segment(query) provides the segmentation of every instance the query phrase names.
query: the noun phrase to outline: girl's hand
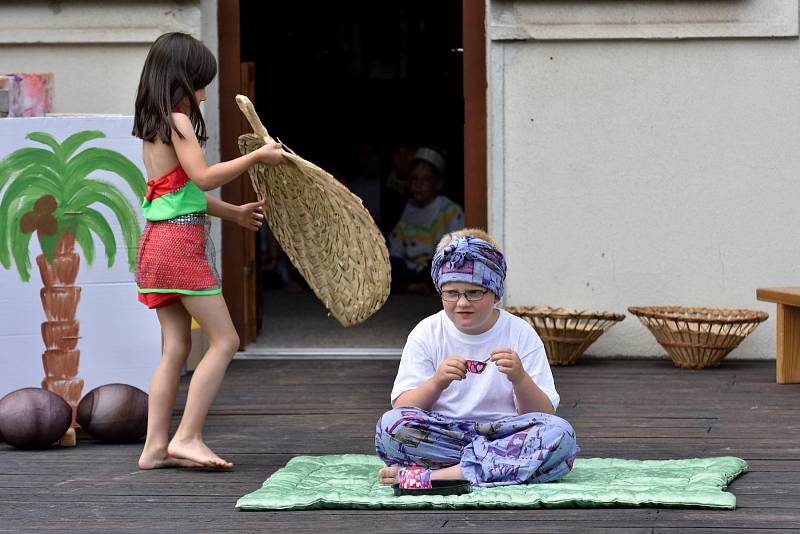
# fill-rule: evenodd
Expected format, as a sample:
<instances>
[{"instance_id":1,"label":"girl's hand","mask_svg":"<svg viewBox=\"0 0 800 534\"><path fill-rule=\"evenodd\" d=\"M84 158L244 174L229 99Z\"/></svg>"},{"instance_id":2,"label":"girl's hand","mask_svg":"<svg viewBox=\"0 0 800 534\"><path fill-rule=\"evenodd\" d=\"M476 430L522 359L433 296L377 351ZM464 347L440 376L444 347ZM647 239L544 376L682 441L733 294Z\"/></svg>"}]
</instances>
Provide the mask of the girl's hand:
<instances>
[{"instance_id":1,"label":"girl's hand","mask_svg":"<svg viewBox=\"0 0 800 534\"><path fill-rule=\"evenodd\" d=\"M491 351L490 361L494 362L500 372L506 375L509 380L513 384L525 377L526 372L517 353L509 348L501 348Z\"/></svg>"},{"instance_id":2,"label":"girl's hand","mask_svg":"<svg viewBox=\"0 0 800 534\"><path fill-rule=\"evenodd\" d=\"M461 380L465 379L467 374L466 359L460 356L450 356L443 361L436 371L434 377L434 381L444 390L455 380Z\"/></svg>"},{"instance_id":3,"label":"girl's hand","mask_svg":"<svg viewBox=\"0 0 800 534\"><path fill-rule=\"evenodd\" d=\"M235 222L246 229L253 231L257 231L262 226L264 217L263 208L265 204L265 200L250 203L238 206L236 215Z\"/></svg>"},{"instance_id":4,"label":"girl's hand","mask_svg":"<svg viewBox=\"0 0 800 534\"><path fill-rule=\"evenodd\" d=\"M284 158L281 144L271 140L270 142L261 147L253 152L257 160L262 163L269 165L277 165L286 163L286 159Z\"/></svg>"}]
</instances>

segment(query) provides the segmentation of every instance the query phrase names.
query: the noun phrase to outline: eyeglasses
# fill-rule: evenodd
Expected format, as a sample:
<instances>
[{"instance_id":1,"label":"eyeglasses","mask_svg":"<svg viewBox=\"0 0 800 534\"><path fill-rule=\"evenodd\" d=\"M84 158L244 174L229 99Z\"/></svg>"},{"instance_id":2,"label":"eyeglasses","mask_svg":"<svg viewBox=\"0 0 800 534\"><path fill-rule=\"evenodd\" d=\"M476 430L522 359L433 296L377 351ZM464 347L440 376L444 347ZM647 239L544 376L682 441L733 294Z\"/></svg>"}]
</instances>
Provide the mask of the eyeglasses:
<instances>
[{"instance_id":1,"label":"eyeglasses","mask_svg":"<svg viewBox=\"0 0 800 534\"><path fill-rule=\"evenodd\" d=\"M450 302L457 302L463 294L469 302L474 302L482 300L489 290L487 289L471 289L466 291L446 290L441 291L441 297L443 301Z\"/></svg>"}]
</instances>

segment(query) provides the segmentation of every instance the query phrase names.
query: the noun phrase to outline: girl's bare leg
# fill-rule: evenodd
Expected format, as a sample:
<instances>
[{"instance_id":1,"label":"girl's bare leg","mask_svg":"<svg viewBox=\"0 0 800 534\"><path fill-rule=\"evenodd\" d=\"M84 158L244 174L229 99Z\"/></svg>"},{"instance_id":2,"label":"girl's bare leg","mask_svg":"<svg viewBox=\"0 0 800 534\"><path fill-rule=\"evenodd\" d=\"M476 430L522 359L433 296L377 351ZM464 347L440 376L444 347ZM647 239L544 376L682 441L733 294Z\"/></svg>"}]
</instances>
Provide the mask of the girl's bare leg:
<instances>
[{"instance_id":1,"label":"girl's bare leg","mask_svg":"<svg viewBox=\"0 0 800 534\"><path fill-rule=\"evenodd\" d=\"M232 468L233 464L217 456L203 441L203 428L208 411L220 387L227 367L239 345L239 339L230 317L227 306L221 294L202 296L185 296L180 299L189 314L195 318L208 338L209 348L195 370L190 382L187 400L183 416L173 439L169 442L168 451L170 456L186 459L208 466L226 469Z\"/></svg>"},{"instance_id":2,"label":"girl's bare leg","mask_svg":"<svg viewBox=\"0 0 800 534\"><path fill-rule=\"evenodd\" d=\"M431 475L431 480L466 480L461 471L459 463L455 465L444 468L432 470ZM379 478L382 484L391 485L399 483L397 473L401 467L397 466L392 466L379 469Z\"/></svg>"},{"instance_id":3,"label":"girl's bare leg","mask_svg":"<svg viewBox=\"0 0 800 534\"><path fill-rule=\"evenodd\" d=\"M180 377L181 370L191 349L190 324L191 318L182 305L178 303L156 310L162 331L162 357L153 374L150 385L148 405L148 420L146 441L138 463L139 469L150 469L166 467L197 466L195 462L170 457L167 450L169 441L168 435Z\"/></svg>"}]
</instances>

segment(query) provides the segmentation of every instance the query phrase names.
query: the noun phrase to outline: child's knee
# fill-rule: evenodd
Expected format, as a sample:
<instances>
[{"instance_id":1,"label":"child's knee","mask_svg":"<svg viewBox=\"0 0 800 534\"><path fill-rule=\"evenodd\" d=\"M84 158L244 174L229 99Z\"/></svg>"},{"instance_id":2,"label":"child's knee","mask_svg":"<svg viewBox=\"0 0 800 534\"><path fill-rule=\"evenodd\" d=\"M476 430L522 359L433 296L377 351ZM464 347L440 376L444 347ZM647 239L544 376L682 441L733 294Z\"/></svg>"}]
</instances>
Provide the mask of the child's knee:
<instances>
[{"instance_id":1,"label":"child's knee","mask_svg":"<svg viewBox=\"0 0 800 534\"><path fill-rule=\"evenodd\" d=\"M191 340L189 337L185 337L176 338L164 338L163 354L165 358L170 361L173 361L182 364L183 362L188 356L191 350Z\"/></svg>"},{"instance_id":2,"label":"child's knee","mask_svg":"<svg viewBox=\"0 0 800 534\"><path fill-rule=\"evenodd\" d=\"M209 347L215 350L225 353L230 354L231 358L238 349L241 340L235 330L234 331L209 339Z\"/></svg>"},{"instance_id":3,"label":"child's knee","mask_svg":"<svg viewBox=\"0 0 800 534\"><path fill-rule=\"evenodd\" d=\"M577 441L576 435L570 423L563 419L559 418L554 418L558 420L553 422L547 432L547 447L550 457L545 464L552 464L553 462L562 463L566 466L567 472L572 469L573 462L580 450Z\"/></svg>"},{"instance_id":4,"label":"child's knee","mask_svg":"<svg viewBox=\"0 0 800 534\"><path fill-rule=\"evenodd\" d=\"M571 424L566 420L557 416L551 416L550 424L561 431L566 438L571 438L572 441L575 442L575 433L573 428Z\"/></svg>"},{"instance_id":5,"label":"child's knee","mask_svg":"<svg viewBox=\"0 0 800 534\"><path fill-rule=\"evenodd\" d=\"M396 407L382 415L377 424L378 428L393 435L407 426L418 427L421 421L424 421L427 412L419 408L413 407Z\"/></svg>"},{"instance_id":6,"label":"child's knee","mask_svg":"<svg viewBox=\"0 0 800 534\"><path fill-rule=\"evenodd\" d=\"M427 421L428 412L415 407L397 407L385 413L378 421L376 427L376 448L379 452L394 448L398 442L410 445L418 445L429 432L429 425Z\"/></svg>"}]
</instances>

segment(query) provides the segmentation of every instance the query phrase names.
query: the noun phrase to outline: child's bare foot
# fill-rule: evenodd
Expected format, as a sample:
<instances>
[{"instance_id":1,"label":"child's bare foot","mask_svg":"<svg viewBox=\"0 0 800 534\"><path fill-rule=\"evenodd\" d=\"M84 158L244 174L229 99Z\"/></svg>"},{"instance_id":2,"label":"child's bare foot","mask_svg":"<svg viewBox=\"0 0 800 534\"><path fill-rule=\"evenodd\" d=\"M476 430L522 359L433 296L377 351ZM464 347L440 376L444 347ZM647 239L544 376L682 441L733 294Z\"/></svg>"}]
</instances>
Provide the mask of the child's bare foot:
<instances>
[{"instance_id":1,"label":"child's bare foot","mask_svg":"<svg viewBox=\"0 0 800 534\"><path fill-rule=\"evenodd\" d=\"M175 436L167 447L169 456L176 458L188 460L195 462L203 466L221 469L231 469L233 464L219 457L200 439L185 440L180 440Z\"/></svg>"},{"instance_id":2,"label":"child's bare foot","mask_svg":"<svg viewBox=\"0 0 800 534\"><path fill-rule=\"evenodd\" d=\"M184 467L201 467L201 465L191 460L170 457L166 450L143 450L138 462L138 467L143 470L163 468Z\"/></svg>"},{"instance_id":3,"label":"child's bare foot","mask_svg":"<svg viewBox=\"0 0 800 534\"><path fill-rule=\"evenodd\" d=\"M447 467L432 470L431 476L431 480L465 480L459 464ZM399 484L398 472L401 466L385 467L380 469L378 475L381 483L387 485Z\"/></svg>"},{"instance_id":4,"label":"child's bare foot","mask_svg":"<svg viewBox=\"0 0 800 534\"><path fill-rule=\"evenodd\" d=\"M397 473L400 468L399 466L393 466L391 467L385 467L380 469L378 475L381 483L385 485L391 485L399 483L399 479L397 477Z\"/></svg>"}]
</instances>

